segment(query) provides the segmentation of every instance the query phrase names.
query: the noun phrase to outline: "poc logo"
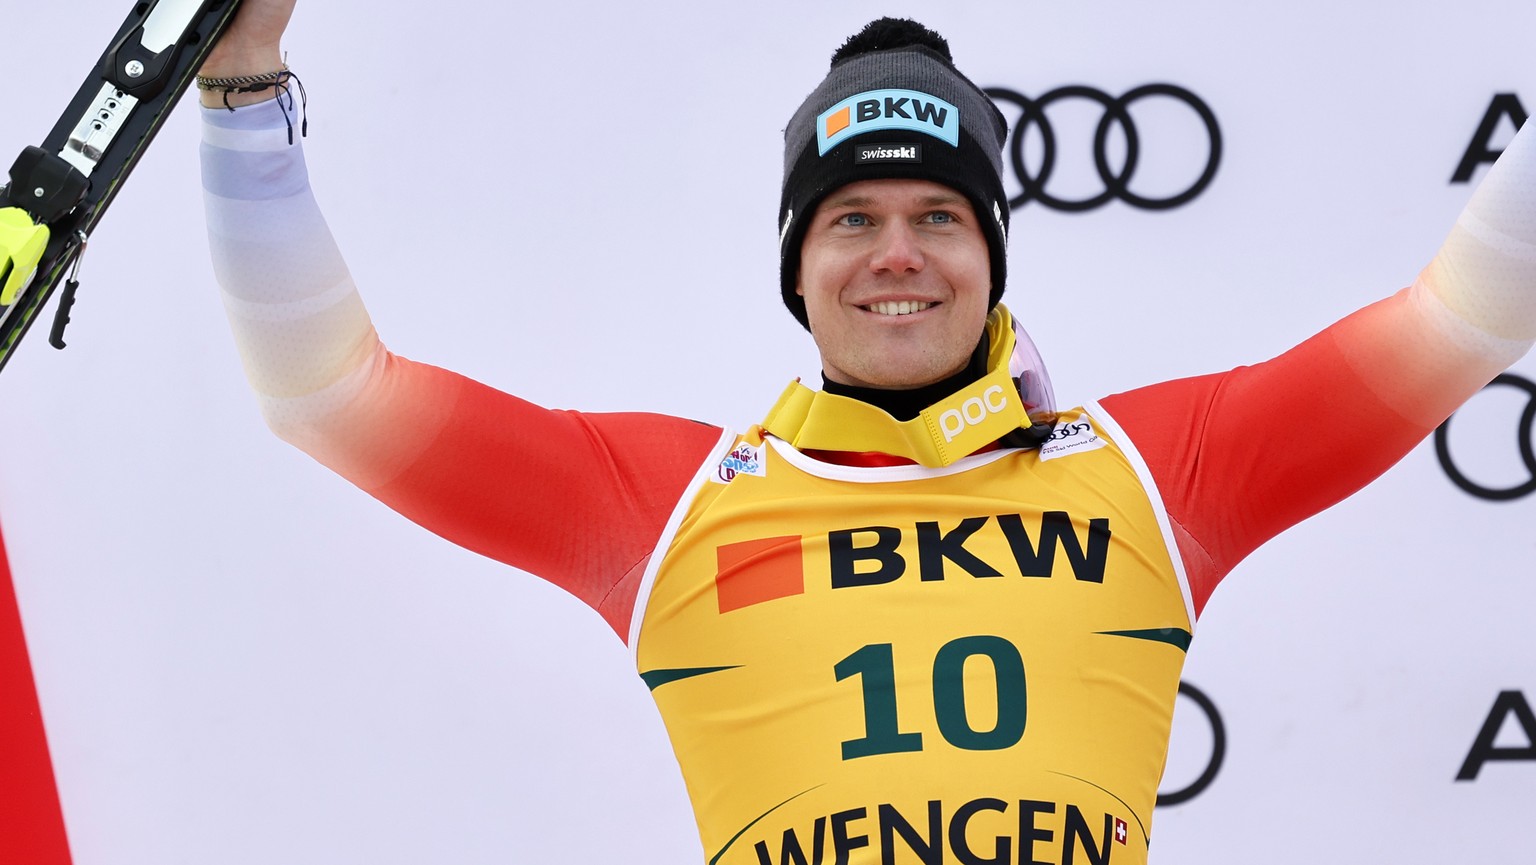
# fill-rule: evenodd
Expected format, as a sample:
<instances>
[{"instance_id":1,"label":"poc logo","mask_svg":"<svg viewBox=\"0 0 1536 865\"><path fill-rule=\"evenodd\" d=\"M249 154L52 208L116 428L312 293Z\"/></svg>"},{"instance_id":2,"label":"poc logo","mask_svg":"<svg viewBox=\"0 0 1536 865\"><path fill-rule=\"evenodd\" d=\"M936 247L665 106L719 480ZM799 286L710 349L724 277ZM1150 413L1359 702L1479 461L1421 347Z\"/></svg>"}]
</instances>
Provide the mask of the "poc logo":
<instances>
[{"instance_id":1,"label":"poc logo","mask_svg":"<svg viewBox=\"0 0 1536 865\"><path fill-rule=\"evenodd\" d=\"M939 425L945 437L946 444L951 442L967 428L981 424L990 416L1002 411L1009 405L1004 390L1001 386L994 386L987 389L982 396L969 398L957 409L946 410L939 417Z\"/></svg>"},{"instance_id":2,"label":"poc logo","mask_svg":"<svg viewBox=\"0 0 1536 865\"><path fill-rule=\"evenodd\" d=\"M944 141L952 146L958 146L960 125L958 109L952 104L922 92L899 89L884 89L856 94L836 104L818 116L816 124L819 155L824 155L849 137L879 130L903 130L921 132Z\"/></svg>"}]
</instances>

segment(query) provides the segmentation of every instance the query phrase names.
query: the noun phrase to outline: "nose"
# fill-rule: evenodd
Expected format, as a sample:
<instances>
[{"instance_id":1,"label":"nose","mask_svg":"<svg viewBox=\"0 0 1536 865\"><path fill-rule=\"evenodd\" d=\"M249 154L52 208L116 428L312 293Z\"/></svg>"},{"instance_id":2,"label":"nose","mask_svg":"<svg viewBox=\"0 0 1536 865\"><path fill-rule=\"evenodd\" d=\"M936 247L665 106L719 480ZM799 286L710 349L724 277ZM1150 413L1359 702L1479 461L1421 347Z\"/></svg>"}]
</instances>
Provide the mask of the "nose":
<instances>
[{"instance_id":1,"label":"nose","mask_svg":"<svg viewBox=\"0 0 1536 865\"><path fill-rule=\"evenodd\" d=\"M881 227L875 239L876 246L870 262L871 270L876 273L917 273L923 269L925 261L915 229L904 221L894 220Z\"/></svg>"}]
</instances>

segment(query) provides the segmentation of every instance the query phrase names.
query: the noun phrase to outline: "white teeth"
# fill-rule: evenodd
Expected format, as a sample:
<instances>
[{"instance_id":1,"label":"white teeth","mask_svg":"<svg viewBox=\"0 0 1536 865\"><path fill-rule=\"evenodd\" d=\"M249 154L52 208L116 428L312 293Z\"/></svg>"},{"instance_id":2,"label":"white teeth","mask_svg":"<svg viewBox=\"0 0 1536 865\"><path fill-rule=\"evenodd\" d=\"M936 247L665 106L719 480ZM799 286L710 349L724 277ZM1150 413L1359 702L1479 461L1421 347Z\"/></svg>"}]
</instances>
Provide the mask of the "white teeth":
<instances>
[{"instance_id":1,"label":"white teeth","mask_svg":"<svg viewBox=\"0 0 1536 865\"><path fill-rule=\"evenodd\" d=\"M872 304L866 307L869 311L884 315L905 315L929 309L933 304L928 302L906 301L886 301Z\"/></svg>"}]
</instances>

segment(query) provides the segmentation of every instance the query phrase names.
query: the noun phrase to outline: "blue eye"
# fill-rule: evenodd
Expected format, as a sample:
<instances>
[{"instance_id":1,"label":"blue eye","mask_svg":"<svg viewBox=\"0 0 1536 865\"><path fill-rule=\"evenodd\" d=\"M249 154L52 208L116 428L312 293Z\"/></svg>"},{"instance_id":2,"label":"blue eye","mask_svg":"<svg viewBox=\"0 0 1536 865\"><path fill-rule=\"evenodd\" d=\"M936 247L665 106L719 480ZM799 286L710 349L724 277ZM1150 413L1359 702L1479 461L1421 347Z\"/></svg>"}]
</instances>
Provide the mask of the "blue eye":
<instances>
[{"instance_id":1,"label":"blue eye","mask_svg":"<svg viewBox=\"0 0 1536 865\"><path fill-rule=\"evenodd\" d=\"M954 222L954 215L947 212L935 212L929 215L930 220L936 224L948 224Z\"/></svg>"},{"instance_id":2,"label":"blue eye","mask_svg":"<svg viewBox=\"0 0 1536 865\"><path fill-rule=\"evenodd\" d=\"M864 227L869 225L869 219L866 215L858 213L853 213L845 216L840 220L843 224L854 227Z\"/></svg>"}]
</instances>

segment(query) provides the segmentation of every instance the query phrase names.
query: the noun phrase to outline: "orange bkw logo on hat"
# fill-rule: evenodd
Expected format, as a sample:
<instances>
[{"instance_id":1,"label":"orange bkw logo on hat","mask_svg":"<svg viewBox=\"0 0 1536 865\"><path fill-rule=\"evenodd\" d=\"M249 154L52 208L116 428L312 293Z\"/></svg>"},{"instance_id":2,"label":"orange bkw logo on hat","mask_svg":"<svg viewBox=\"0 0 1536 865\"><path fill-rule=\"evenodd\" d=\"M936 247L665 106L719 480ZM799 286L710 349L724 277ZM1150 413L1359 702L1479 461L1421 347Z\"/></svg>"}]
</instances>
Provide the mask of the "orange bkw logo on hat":
<instances>
[{"instance_id":1,"label":"orange bkw logo on hat","mask_svg":"<svg viewBox=\"0 0 1536 865\"><path fill-rule=\"evenodd\" d=\"M849 127L851 123L851 106L847 106L830 116L827 120L826 124L825 137L830 138L840 132Z\"/></svg>"}]
</instances>

